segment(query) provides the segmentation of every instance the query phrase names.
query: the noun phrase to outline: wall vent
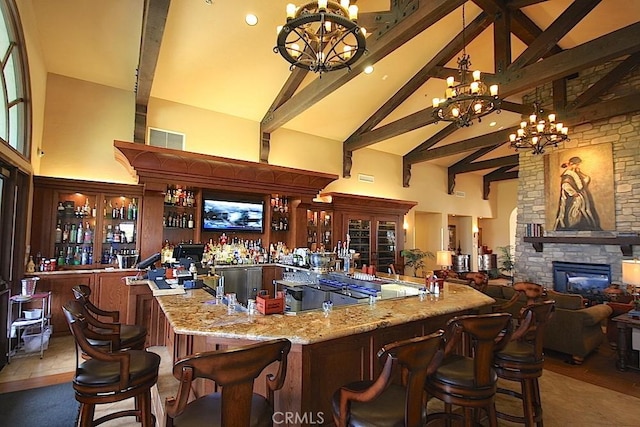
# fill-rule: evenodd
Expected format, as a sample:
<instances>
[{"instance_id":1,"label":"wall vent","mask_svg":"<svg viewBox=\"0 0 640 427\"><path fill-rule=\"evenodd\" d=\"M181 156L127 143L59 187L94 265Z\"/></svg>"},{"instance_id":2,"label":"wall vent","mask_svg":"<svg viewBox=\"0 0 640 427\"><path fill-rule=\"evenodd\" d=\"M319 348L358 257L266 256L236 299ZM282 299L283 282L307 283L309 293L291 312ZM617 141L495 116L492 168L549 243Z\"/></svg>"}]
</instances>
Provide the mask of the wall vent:
<instances>
[{"instance_id":1,"label":"wall vent","mask_svg":"<svg viewBox=\"0 0 640 427\"><path fill-rule=\"evenodd\" d=\"M184 150L185 134L171 131L154 128L149 127L149 132L148 139L148 145L165 148L180 150Z\"/></svg>"},{"instance_id":2,"label":"wall vent","mask_svg":"<svg viewBox=\"0 0 640 427\"><path fill-rule=\"evenodd\" d=\"M368 183L374 183L375 178L371 175L362 174L358 174L358 181Z\"/></svg>"},{"instance_id":3,"label":"wall vent","mask_svg":"<svg viewBox=\"0 0 640 427\"><path fill-rule=\"evenodd\" d=\"M466 197L466 193L463 191L455 191L455 196L460 198L464 198Z\"/></svg>"}]
</instances>

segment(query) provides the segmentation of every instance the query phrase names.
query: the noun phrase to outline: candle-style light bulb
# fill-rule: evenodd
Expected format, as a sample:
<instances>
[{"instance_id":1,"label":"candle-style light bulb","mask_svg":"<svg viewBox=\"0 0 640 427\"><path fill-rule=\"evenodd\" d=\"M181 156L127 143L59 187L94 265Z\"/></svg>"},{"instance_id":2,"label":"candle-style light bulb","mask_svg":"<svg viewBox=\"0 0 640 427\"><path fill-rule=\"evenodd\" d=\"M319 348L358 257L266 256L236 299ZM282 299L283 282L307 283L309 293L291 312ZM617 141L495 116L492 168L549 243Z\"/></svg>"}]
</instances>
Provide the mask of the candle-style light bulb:
<instances>
[{"instance_id":1,"label":"candle-style light bulb","mask_svg":"<svg viewBox=\"0 0 640 427\"><path fill-rule=\"evenodd\" d=\"M453 116L456 117L460 116L459 115L459 109L455 107L451 110Z\"/></svg>"},{"instance_id":2,"label":"candle-style light bulb","mask_svg":"<svg viewBox=\"0 0 640 427\"><path fill-rule=\"evenodd\" d=\"M511 134L510 133L509 138L511 142L515 142L516 138L516 134Z\"/></svg>"},{"instance_id":3,"label":"candle-style light bulb","mask_svg":"<svg viewBox=\"0 0 640 427\"><path fill-rule=\"evenodd\" d=\"M556 118L556 115L552 113L548 115L549 122L554 122Z\"/></svg>"},{"instance_id":4,"label":"candle-style light bulb","mask_svg":"<svg viewBox=\"0 0 640 427\"><path fill-rule=\"evenodd\" d=\"M474 81L476 81L476 82L480 80L481 72L479 70L475 70L472 74Z\"/></svg>"},{"instance_id":5,"label":"candle-style light bulb","mask_svg":"<svg viewBox=\"0 0 640 427\"><path fill-rule=\"evenodd\" d=\"M296 7L295 4L290 3L286 5L286 11L287 19L292 19L295 15L296 11Z\"/></svg>"},{"instance_id":6,"label":"candle-style light bulb","mask_svg":"<svg viewBox=\"0 0 640 427\"><path fill-rule=\"evenodd\" d=\"M341 0L340 2L341 6L345 9L348 9L350 4L350 0Z\"/></svg>"},{"instance_id":7,"label":"candle-style light bulb","mask_svg":"<svg viewBox=\"0 0 640 427\"><path fill-rule=\"evenodd\" d=\"M352 50L351 46L346 45L346 46L343 47L344 54L343 55L344 59L350 59L351 57L351 50Z\"/></svg>"},{"instance_id":8,"label":"candle-style light bulb","mask_svg":"<svg viewBox=\"0 0 640 427\"><path fill-rule=\"evenodd\" d=\"M298 44L294 43L290 45L289 54L294 58L298 58L300 54L300 47Z\"/></svg>"},{"instance_id":9,"label":"candle-style light bulb","mask_svg":"<svg viewBox=\"0 0 640 427\"><path fill-rule=\"evenodd\" d=\"M439 98L433 98L432 101L433 108L437 108L438 107L440 102Z\"/></svg>"},{"instance_id":10,"label":"candle-style light bulb","mask_svg":"<svg viewBox=\"0 0 640 427\"><path fill-rule=\"evenodd\" d=\"M542 133L544 130L544 123L540 123L538 124L537 124L536 128L539 133Z\"/></svg>"},{"instance_id":11,"label":"candle-style light bulb","mask_svg":"<svg viewBox=\"0 0 640 427\"><path fill-rule=\"evenodd\" d=\"M470 84L470 89L472 94L477 94L479 90L479 83L476 81L475 81Z\"/></svg>"},{"instance_id":12,"label":"candle-style light bulb","mask_svg":"<svg viewBox=\"0 0 640 427\"><path fill-rule=\"evenodd\" d=\"M280 26L277 26L277 35L279 35L282 30L283 26L282 25L278 25Z\"/></svg>"},{"instance_id":13,"label":"candle-style light bulb","mask_svg":"<svg viewBox=\"0 0 640 427\"><path fill-rule=\"evenodd\" d=\"M356 5L352 5L348 7L349 19L353 21L356 21L358 17L358 6Z\"/></svg>"},{"instance_id":14,"label":"candle-style light bulb","mask_svg":"<svg viewBox=\"0 0 640 427\"><path fill-rule=\"evenodd\" d=\"M446 82L448 87L453 87L455 81L453 76L448 76Z\"/></svg>"},{"instance_id":15,"label":"candle-style light bulb","mask_svg":"<svg viewBox=\"0 0 640 427\"><path fill-rule=\"evenodd\" d=\"M520 124L520 128L522 129L526 128L527 124L527 122L526 121L522 121Z\"/></svg>"},{"instance_id":16,"label":"candle-style light bulb","mask_svg":"<svg viewBox=\"0 0 640 427\"><path fill-rule=\"evenodd\" d=\"M328 0L318 0L318 9L322 10L326 10L327 6Z\"/></svg>"},{"instance_id":17,"label":"candle-style light bulb","mask_svg":"<svg viewBox=\"0 0 640 427\"><path fill-rule=\"evenodd\" d=\"M478 103L475 103L473 108L474 108L475 113L480 113L482 109L482 104L480 102L476 102Z\"/></svg>"},{"instance_id":18,"label":"candle-style light bulb","mask_svg":"<svg viewBox=\"0 0 640 427\"><path fill-rule=\"evenodd\" d=\"M533 114L529 116L530 123L536 123L537 119L537 118L536 114Z\"/></svg>"},{"instance_id":19,"label":"candle-style light bulb","mask_svg":"<svg viewBox=\"0 0 640 427\"><path fill-rule=\"evenodd\" d=\"M498 85L491 85L490 88L490 92L491 96L497 96L498 94Z\"/></svg>"}]
</instances>

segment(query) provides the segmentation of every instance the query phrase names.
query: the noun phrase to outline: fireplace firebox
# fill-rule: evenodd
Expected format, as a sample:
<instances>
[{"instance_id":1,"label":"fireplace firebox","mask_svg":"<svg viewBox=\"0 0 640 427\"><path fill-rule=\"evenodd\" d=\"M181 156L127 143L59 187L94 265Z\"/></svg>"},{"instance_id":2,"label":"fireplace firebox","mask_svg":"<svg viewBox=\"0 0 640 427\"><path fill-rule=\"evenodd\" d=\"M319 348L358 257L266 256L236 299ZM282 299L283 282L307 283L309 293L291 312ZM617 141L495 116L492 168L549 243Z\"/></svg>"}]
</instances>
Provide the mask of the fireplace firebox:
<instances>
[{"instance_id":1,"label":"fireplace firebox","mask_svg":"<svg viewBox=\"0 0 640 427\"><path fill-rule=\"evenodd\" d=\"M564 262L552 261L553 269L554 290L559 292L579 294L588 300L590 304L597 303L602 303L605 299L604 290L608 288L611 282L611 265Z\"/></svg>"}]
</instances>

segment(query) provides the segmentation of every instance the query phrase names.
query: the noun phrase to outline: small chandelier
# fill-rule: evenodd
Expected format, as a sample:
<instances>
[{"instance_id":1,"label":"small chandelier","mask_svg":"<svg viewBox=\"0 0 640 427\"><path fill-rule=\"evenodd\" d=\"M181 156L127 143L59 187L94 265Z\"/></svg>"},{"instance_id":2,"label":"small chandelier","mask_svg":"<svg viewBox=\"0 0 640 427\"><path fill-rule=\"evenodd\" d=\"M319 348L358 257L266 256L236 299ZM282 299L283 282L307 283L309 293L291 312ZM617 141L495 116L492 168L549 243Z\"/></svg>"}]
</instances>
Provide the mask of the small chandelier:
<instances>
[{"instance_id":1,"label":"small chandelier","mask_svg":"<svg viewBox=\"0 0 640 427\"><path fill-rule=\"evenodd\" d=\"M482 117L494 111L500 112L500 105L501 101L498 97L498 85L487 86L481 79L481 73L477 70L472 73L473 81L468 83L469 69L471 65L470 57L466 52L464 3L462 9L462 19L463 55L457 59L460 82L456 83L453 76L447 77L447 88L443 99L433 98L433 116L438 121L442 120L455 123L459 127L467 127L473 124L473 119L477 118L480 123Z\"/></svg>"},{"instance_id":2,"label":"small chandelier","mask_svg":"<svg viewBox=\"0 0 640 427\"><path fill-rule=\"evenodd\" d=\"M523 120L520 124L520 128L516 132L509 135L510 146L516 150L523 149L532 149L532 153L535 155L544 153L544 148L548 146L557 147L558 143L563 141L568 140L568 128L561 123L556 123L556 118L554 113L549 114L546 121L542 116L543 111L537 100L534 104L534 111L529 117L529 122Z\"/></svg>"},{"instance_id":3,"label":"small chandelier","mask_svg":"<svg viewBox=\"0 0 640 427\"><path fill-rule=\"evenodd\" d=\"M286 10L287 16L287 23L277 29L277 44L273 51L279 53L291 64L290 69L298 67L319 73L345 68L349 69L366 51L365 29L357 25L358 6L350 5L350 0L331 1L327 0L310 1L297 8L294 4L287 4Z\"/></svg>"}]
</instances>

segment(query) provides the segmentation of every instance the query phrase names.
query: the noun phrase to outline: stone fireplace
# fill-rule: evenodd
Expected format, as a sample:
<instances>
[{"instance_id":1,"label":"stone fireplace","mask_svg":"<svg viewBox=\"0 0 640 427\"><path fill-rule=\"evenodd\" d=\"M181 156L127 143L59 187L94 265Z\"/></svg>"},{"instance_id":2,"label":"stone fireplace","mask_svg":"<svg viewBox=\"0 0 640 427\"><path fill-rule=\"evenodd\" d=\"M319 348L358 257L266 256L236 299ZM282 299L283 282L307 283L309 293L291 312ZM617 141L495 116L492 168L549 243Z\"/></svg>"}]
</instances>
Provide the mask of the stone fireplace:
<instances>
[{"instance_id":1,"label":"stone fireplace","mask_svg":"<svg viewBox=\"0 0 640 427\"><path fill-rule=\"evenodd\" d=\"M536 282L550 289L566 286L556 284L555 263L573 263L608 266L608 272L594 274L607 276L611 283L621 283L621 260L640 256L640 245L634 243L625 247L614 243L606 243L604 239L626 236L638 236L640 232L640 113L630 113L569 127L570 140L551 150L559 150L608 143L612 145L614 183L615 229L608 231L560 231L544 230L542 243L537 244L524 241L527 224L545 224L545 180L544 155L534 155L525 151L519 152L519 169L515 258L515 280ZM618 61L606 65L582 71L578 77L567 81L567 100L569 104L592 84L616 66ZM626 77L621 86L612 88L610 97L614 97L616 92L633 91L640 89L640 69L636 69ZM547 84L543 89L545 99L552 99L551 85ZM579 279L574 279L572 286L579 283ZM559 276L568 277L565 272Z\"/></svg>"}]
</instances>

